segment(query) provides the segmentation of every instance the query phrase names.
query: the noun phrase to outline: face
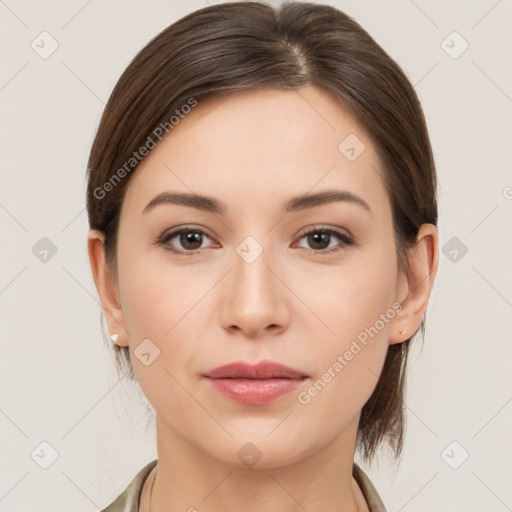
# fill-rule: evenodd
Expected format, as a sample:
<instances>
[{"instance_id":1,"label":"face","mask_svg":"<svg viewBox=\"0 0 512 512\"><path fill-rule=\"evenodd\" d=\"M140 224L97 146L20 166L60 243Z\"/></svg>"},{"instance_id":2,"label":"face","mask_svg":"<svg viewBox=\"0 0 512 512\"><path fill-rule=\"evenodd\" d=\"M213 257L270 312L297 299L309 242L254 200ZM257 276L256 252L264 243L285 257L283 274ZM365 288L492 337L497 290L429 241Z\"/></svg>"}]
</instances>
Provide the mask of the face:
<instances>
[{"instance_id":1,"label":"face","mask_svg":"<svg viewBox=\"0 0 512 512\"><path fill-rule=\"evenodd\" d=\"M133 366L143 392L157 413L157 427L216 459L240 467L239 449L257 450L263 455L259 466L269 468L299 460L335 442L357 424L360 412L374 389L384 361L397 302L401 300L390 202L383 183L376 149L359 124L334 99L314 87L305 87L296 92L278 90L245 92L199 103L144 159L131 178L122 206L118 242L118 294L128 334L120 344L129 344ZM243 382L229 388L239 401L217 390L224 383L203 376L219 366L237 362L253 364L268 360L293 368L303 376L292 383L281 378L247 391ZM146 206L161 193L197 194L223 205L213 212L205 200L190 204L161 201ZM292 201L299 196L320 194L332 190L331 200ZM288 391L279 396L271 393L281 386Z\"/></svg>"}]
</instances>

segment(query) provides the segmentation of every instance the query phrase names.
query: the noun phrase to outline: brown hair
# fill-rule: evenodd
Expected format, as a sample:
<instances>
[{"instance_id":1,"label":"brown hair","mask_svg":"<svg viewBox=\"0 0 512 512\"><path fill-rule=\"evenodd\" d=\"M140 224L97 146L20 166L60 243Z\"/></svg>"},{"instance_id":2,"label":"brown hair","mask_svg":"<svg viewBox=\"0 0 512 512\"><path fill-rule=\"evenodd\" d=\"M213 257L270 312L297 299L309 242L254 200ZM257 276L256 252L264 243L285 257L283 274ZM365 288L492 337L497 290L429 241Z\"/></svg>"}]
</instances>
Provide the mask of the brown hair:
<instances>
[{"instance_id":1,"label":"brown hair","mask_svg":"<svg viewBox=\"0 0 512 512\"><path fill-rule=\"evenodd\" d=\"M148 43L135 57L119 79L104 110L91 150L88 167L87 209L90 227L104 232L107 265L117 279L116 242L120 212L126 186L138 163L133 154L147 143L164 126L169 129L169 120L190 102L243 90L269 88L291 90L307 85L315 86L336 97L354 116L366 130L377 148L382 166L382 177L391 201L399 272L409 271L406 250L414 244L421 223L437 224L436 172L424 115L416 93L402 70L357 22L334 7L304 2L288 2L277 8L261 1L217 4L192 12L165 29ZM405 342L389 346L383 369L373 394L362 409L358 434L358 445L364 458L371 461L381 441L387 441L398 458L402 450L405 427L405 372L410 338ZM128 347L115 346L117 367L135 380ZM420 328L424 338L426 321L423 317Z\"/></svg>"}]
</instances>

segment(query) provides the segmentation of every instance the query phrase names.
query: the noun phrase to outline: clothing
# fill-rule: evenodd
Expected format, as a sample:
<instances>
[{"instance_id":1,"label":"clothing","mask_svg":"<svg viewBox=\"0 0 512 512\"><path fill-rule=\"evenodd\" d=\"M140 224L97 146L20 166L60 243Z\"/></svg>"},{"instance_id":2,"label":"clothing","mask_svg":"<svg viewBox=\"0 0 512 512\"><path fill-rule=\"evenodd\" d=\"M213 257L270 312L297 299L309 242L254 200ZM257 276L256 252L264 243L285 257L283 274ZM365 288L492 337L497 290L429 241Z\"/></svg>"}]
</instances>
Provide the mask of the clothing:
<instances>
[{"instance_id":1,"label":"clothing","mask_svg":"<svg viewBox=\"0 0 512 512\"><path fill-rule=\"evenodd\" d=\"M151 471L157 463L158 459L155 459L142 468L135 476L124 491L106 508L100 512L138 512L142 489L145 481ZM354 462L353 469L353 476L358 484L371 512L386 512L384 505L375 488L365 473Z\"/></svg>"}]
</instances>

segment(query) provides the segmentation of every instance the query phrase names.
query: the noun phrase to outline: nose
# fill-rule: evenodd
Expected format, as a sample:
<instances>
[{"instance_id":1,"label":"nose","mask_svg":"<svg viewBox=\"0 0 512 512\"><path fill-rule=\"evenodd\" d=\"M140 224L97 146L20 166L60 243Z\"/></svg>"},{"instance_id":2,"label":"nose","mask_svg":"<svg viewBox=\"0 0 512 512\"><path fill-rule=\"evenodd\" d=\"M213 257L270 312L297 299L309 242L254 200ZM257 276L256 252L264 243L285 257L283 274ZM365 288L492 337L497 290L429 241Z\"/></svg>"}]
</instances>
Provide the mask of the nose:
<instances>
[{"instance_id":1,"label":"nose","mask_svg":"<svg viewBox=\"0 0 512 512\"><path fill-rule=\"evenodd\" d=\"M274 262L270 262L265 249L255 261L249 262L235 252L233 259L233 269L229 274L222 309L221 321L224 328L234 332L242 332L249 338L259 338L271 335L276 335L286 330L289 322L289 309L287 303L287 289L281 281L284 276L276 276L280 273L272 267L279 267Z\"/></svg>"}]
</instances>

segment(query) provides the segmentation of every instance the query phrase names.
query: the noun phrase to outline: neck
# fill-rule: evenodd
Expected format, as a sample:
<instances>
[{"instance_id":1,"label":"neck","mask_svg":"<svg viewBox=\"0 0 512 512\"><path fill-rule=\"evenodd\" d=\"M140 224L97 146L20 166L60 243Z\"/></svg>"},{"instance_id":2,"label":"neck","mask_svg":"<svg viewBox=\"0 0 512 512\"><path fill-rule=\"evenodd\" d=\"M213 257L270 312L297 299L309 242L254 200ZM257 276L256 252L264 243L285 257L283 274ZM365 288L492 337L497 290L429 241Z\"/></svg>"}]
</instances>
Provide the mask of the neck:
<instances>
[{"instance_id":1,"label":"neck","mask_svg":"<svg viewBox=\"0 0 512 512\"><path fill-rule=\"evenodd\" d=\"M264 457L251 468L221 461L198 449L196 445L181 436L157 416L157 441L158 463L147 480L141 503L141 512L168 512L176 510L210 512L226 512L242 510L249 512L303 512L309 510L356 512L367 512L368 508L361 492L352 476L352 470L357 430L358 418L328 444L314 453L295 461L285 463L267 458L267 462L263 465Z\"/></svg>"}]
</instances>

